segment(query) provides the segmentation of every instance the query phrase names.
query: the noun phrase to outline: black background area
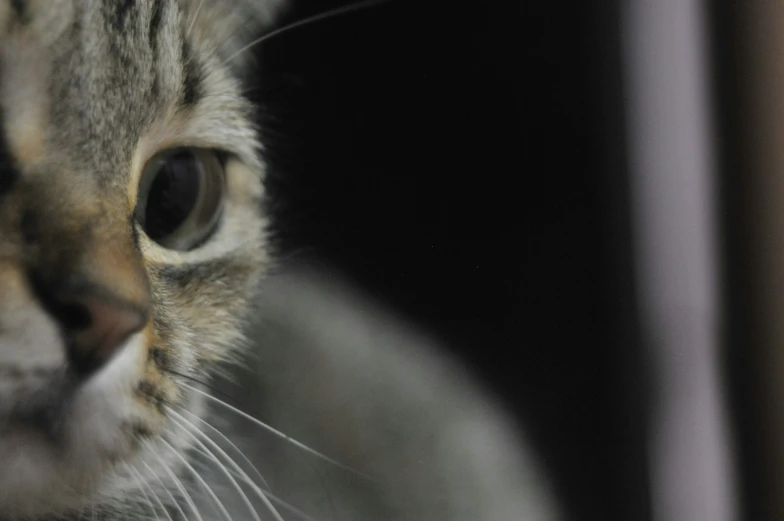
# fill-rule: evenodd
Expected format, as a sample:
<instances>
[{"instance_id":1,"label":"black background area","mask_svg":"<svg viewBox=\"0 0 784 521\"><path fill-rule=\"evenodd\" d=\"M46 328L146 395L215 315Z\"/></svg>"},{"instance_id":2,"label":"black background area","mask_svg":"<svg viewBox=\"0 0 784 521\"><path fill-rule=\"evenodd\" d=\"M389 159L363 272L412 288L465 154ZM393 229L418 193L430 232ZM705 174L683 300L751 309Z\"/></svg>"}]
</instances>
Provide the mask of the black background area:
<instances>
[{"instance_id":1,"label":"black background area","mask_svg":"<svg viewBox=\"0 0 784 521\"><path fill-rule=\"evenodd\" d=\"M548 470L572 520L645 520L649 516L643 444L644 377L635 328L621 104L620 60L616 2L570 2L450 2L393 0L383 6L302 27L272 38L257 48L262 74L252 82L271 167L269 182L275 228L284 253L318 258L346 275L404 315L443 338L518 414ZM281 25L327 10L337 3L298 0Z\"/></svg>"}]
</instances>

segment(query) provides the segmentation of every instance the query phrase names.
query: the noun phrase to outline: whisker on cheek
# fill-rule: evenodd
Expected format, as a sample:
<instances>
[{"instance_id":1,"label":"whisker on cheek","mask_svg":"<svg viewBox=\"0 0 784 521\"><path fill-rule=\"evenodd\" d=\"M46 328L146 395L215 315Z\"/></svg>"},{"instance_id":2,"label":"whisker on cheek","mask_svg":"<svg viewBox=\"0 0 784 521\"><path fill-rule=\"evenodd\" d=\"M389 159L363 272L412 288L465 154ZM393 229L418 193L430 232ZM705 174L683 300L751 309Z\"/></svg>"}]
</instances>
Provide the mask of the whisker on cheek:
<instances>
[{"instance_id":1,"label":"whisker on cheek","mask_svg":"<svg viewBox=\"0 0 784 521\"><path fill-rule=\"evenodd\" d=\"M174 496L168 486L164 482L158 474L154 472L150 466L146 462L142 462L142 463L149 473L159 484L163 490L164 490L171 501L171 505L177 510L181 520L187 520L188 518L182 509L178 500Z\"/></svg>"},{"instance_id":2,"label":"whisker on cheek","mask_svg":"<svg viewBox=\"0 0 784 521\"><path fill-rule=\"evenodd\" d=\"M192 413L186 409L180 408L181 412L197 421L209 429L232 448L239 456L254 472L256 476L267 491L271 490L269 484L257 468L239 448L235 443L231 441L228 437L206 420Z\"/></svg>"},{"instance_id":3,"label":"whisker on cheek","mask_svg":"<svg viewBox=\"0 0 784 521\"><path fill-rule=\"evenodd\" d=\"M218 467L221 471L229 480L240 495L243 501L256 521L261 521L258 514L237 482L213 452L199 440L199 435L218 452L225 457L228 462L239 472L244 473L224 451L208 437L199 431L193 424L173 410L168 411L175 417L174 421L180 425L191 437L198 447L203 450ZM261 490L245 475L249 484L251 484L270 512L277 521L284 521L283 519Z\"/></svg>"},{"instance_id":4,"label":"whisker on cheek","mask_svg":"<svg viewBox=\"0 0 784 521\"><path fill-rule=\"evenodd\" d=\"M376 482L374 478L360 471L346 465L317 451L270 426L235 407L205 392L187 384L181 383L182 386L201 395L213 403L223 408L227 411L235 414L247 420L300 449L316 457L367 481Z\"/></svg>"},{"instance_id":5,"label":"whisker on cheek","mask_svg":"<svg viewBox=\"0 0 784 521\"><path fill-rule=\"evenodd\" d=\"M211 499L222 515L227 521L234 521L225 506L220 500L212 488L208 485L204 479L193 467L181 453L165 440L161 439L160 441L165 445L197 481Z\"/></svg>"},{"instance_id":6,"label":"whisker on cheek","mask_svg":"<svg viewBox=\"0 0 784 521\"><path fill-rule=\"evenodd\" d=\"M175 485L183 496L189 507L196 517L197 521L205 521L202 517L201 513L195 504L192 497L188 492L186 488L182 482L172 470L170 467L163 462L162 467L171 480ZM179 453L172 446L163 440L160 440L170 451L179 456ZM145 462L145 465L150 471L154 473L150 467ZM160 461L164 461L161 458Z\"/></svg>"}]
</instances>

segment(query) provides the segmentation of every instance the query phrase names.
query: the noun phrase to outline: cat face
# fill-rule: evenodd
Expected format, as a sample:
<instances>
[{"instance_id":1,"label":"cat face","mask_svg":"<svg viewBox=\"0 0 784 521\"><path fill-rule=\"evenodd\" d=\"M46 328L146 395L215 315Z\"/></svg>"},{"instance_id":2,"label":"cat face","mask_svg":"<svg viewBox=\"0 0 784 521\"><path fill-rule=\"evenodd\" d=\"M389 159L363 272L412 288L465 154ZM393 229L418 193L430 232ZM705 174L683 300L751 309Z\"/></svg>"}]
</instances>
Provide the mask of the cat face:
<instances>
[{"instance_id":1,"label":"cat face","mask_svg":"<svg viewBox=\"0 0 784 521\"><path fill-rule=\"evenodd\" d=\"M213 364L227 358L242 341L243 321L266 263L265 224L261 211L263 166L259 158L259 144L238 79L243 56L236 54L271 13L272 2L236 5L219 0L0 0L0 463L0 520L80 511L87 504L106 504L144 480L168 479L168 469L176 467L187 440L177 435L169 410L198 414L198 399L183 385L188 377L203 378Z\"/></svg>"}]
</instances>

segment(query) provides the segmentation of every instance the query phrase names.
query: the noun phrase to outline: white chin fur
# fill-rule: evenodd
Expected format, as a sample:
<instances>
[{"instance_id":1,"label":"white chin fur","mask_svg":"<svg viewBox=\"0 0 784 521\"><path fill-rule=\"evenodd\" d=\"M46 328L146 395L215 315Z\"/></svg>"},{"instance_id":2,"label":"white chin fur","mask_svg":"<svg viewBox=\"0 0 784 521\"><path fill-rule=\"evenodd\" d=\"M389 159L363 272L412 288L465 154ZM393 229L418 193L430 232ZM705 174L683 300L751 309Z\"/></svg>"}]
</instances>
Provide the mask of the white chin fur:
<instances>
[{"instance_id":1,"label":"white chin fur","mask_svg":"<svg viewBox=\"0 0 784 521\"><path fill-rule=\"evenodd\" d=\"M111 477L111 460L123 460L131 455L131 447L122 424L132 418L134 409L133 391L143 366L145 352L143 334L132 336L109 364L77 390L68 412L64 416L61 434L56 442L33 428L13 427L0 433L0 518L7 519L30 517L71 509L78 509L85 505L89 498L102 494L111 494L111 488L117 485Z\"/></svg>"}]
</instances>

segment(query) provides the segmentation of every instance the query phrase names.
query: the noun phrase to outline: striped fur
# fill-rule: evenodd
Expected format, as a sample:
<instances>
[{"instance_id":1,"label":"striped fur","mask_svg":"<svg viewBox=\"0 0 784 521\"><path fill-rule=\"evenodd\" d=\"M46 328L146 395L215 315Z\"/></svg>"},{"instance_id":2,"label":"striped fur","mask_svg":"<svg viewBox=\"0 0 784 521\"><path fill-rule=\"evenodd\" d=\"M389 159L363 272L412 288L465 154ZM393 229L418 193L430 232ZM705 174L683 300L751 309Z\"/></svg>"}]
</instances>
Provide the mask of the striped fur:
<instances>
[{"instance_id":1,"label":"striped fur","mask_svg":"<svg viewBox=\"0 0 784 521\"><path fill-rule=\"evenodd\" d=\"M0 0L0 353L0 520L75 516L89 504L101 516L128 515L141 492L130 465L151 481L147 466L166 478L162 463L178 469L178 457L168 446L182 453L186 444L175 433L164 406L199 410L199 401L181 385L179 375L199 377L243 343L243 323L267 263L266 224L261 212L263 169L258 138L241 92L242 57L230 57L271 19L276 2L250 4L212 0ZM187 146L215 149L227 156L227 203L218 229L207 242L189 253L166 250L146 237L133 218L141 170L152 156L166 149ZM39 298L39 287L70 273L83 275L127 301L144 303L148 287L153 299L147 327L131 337L110 364L84 384L71 382L57 325ZM41 410L60 416L39 432L31 427Z\"/></svg>"}]
</instances>

